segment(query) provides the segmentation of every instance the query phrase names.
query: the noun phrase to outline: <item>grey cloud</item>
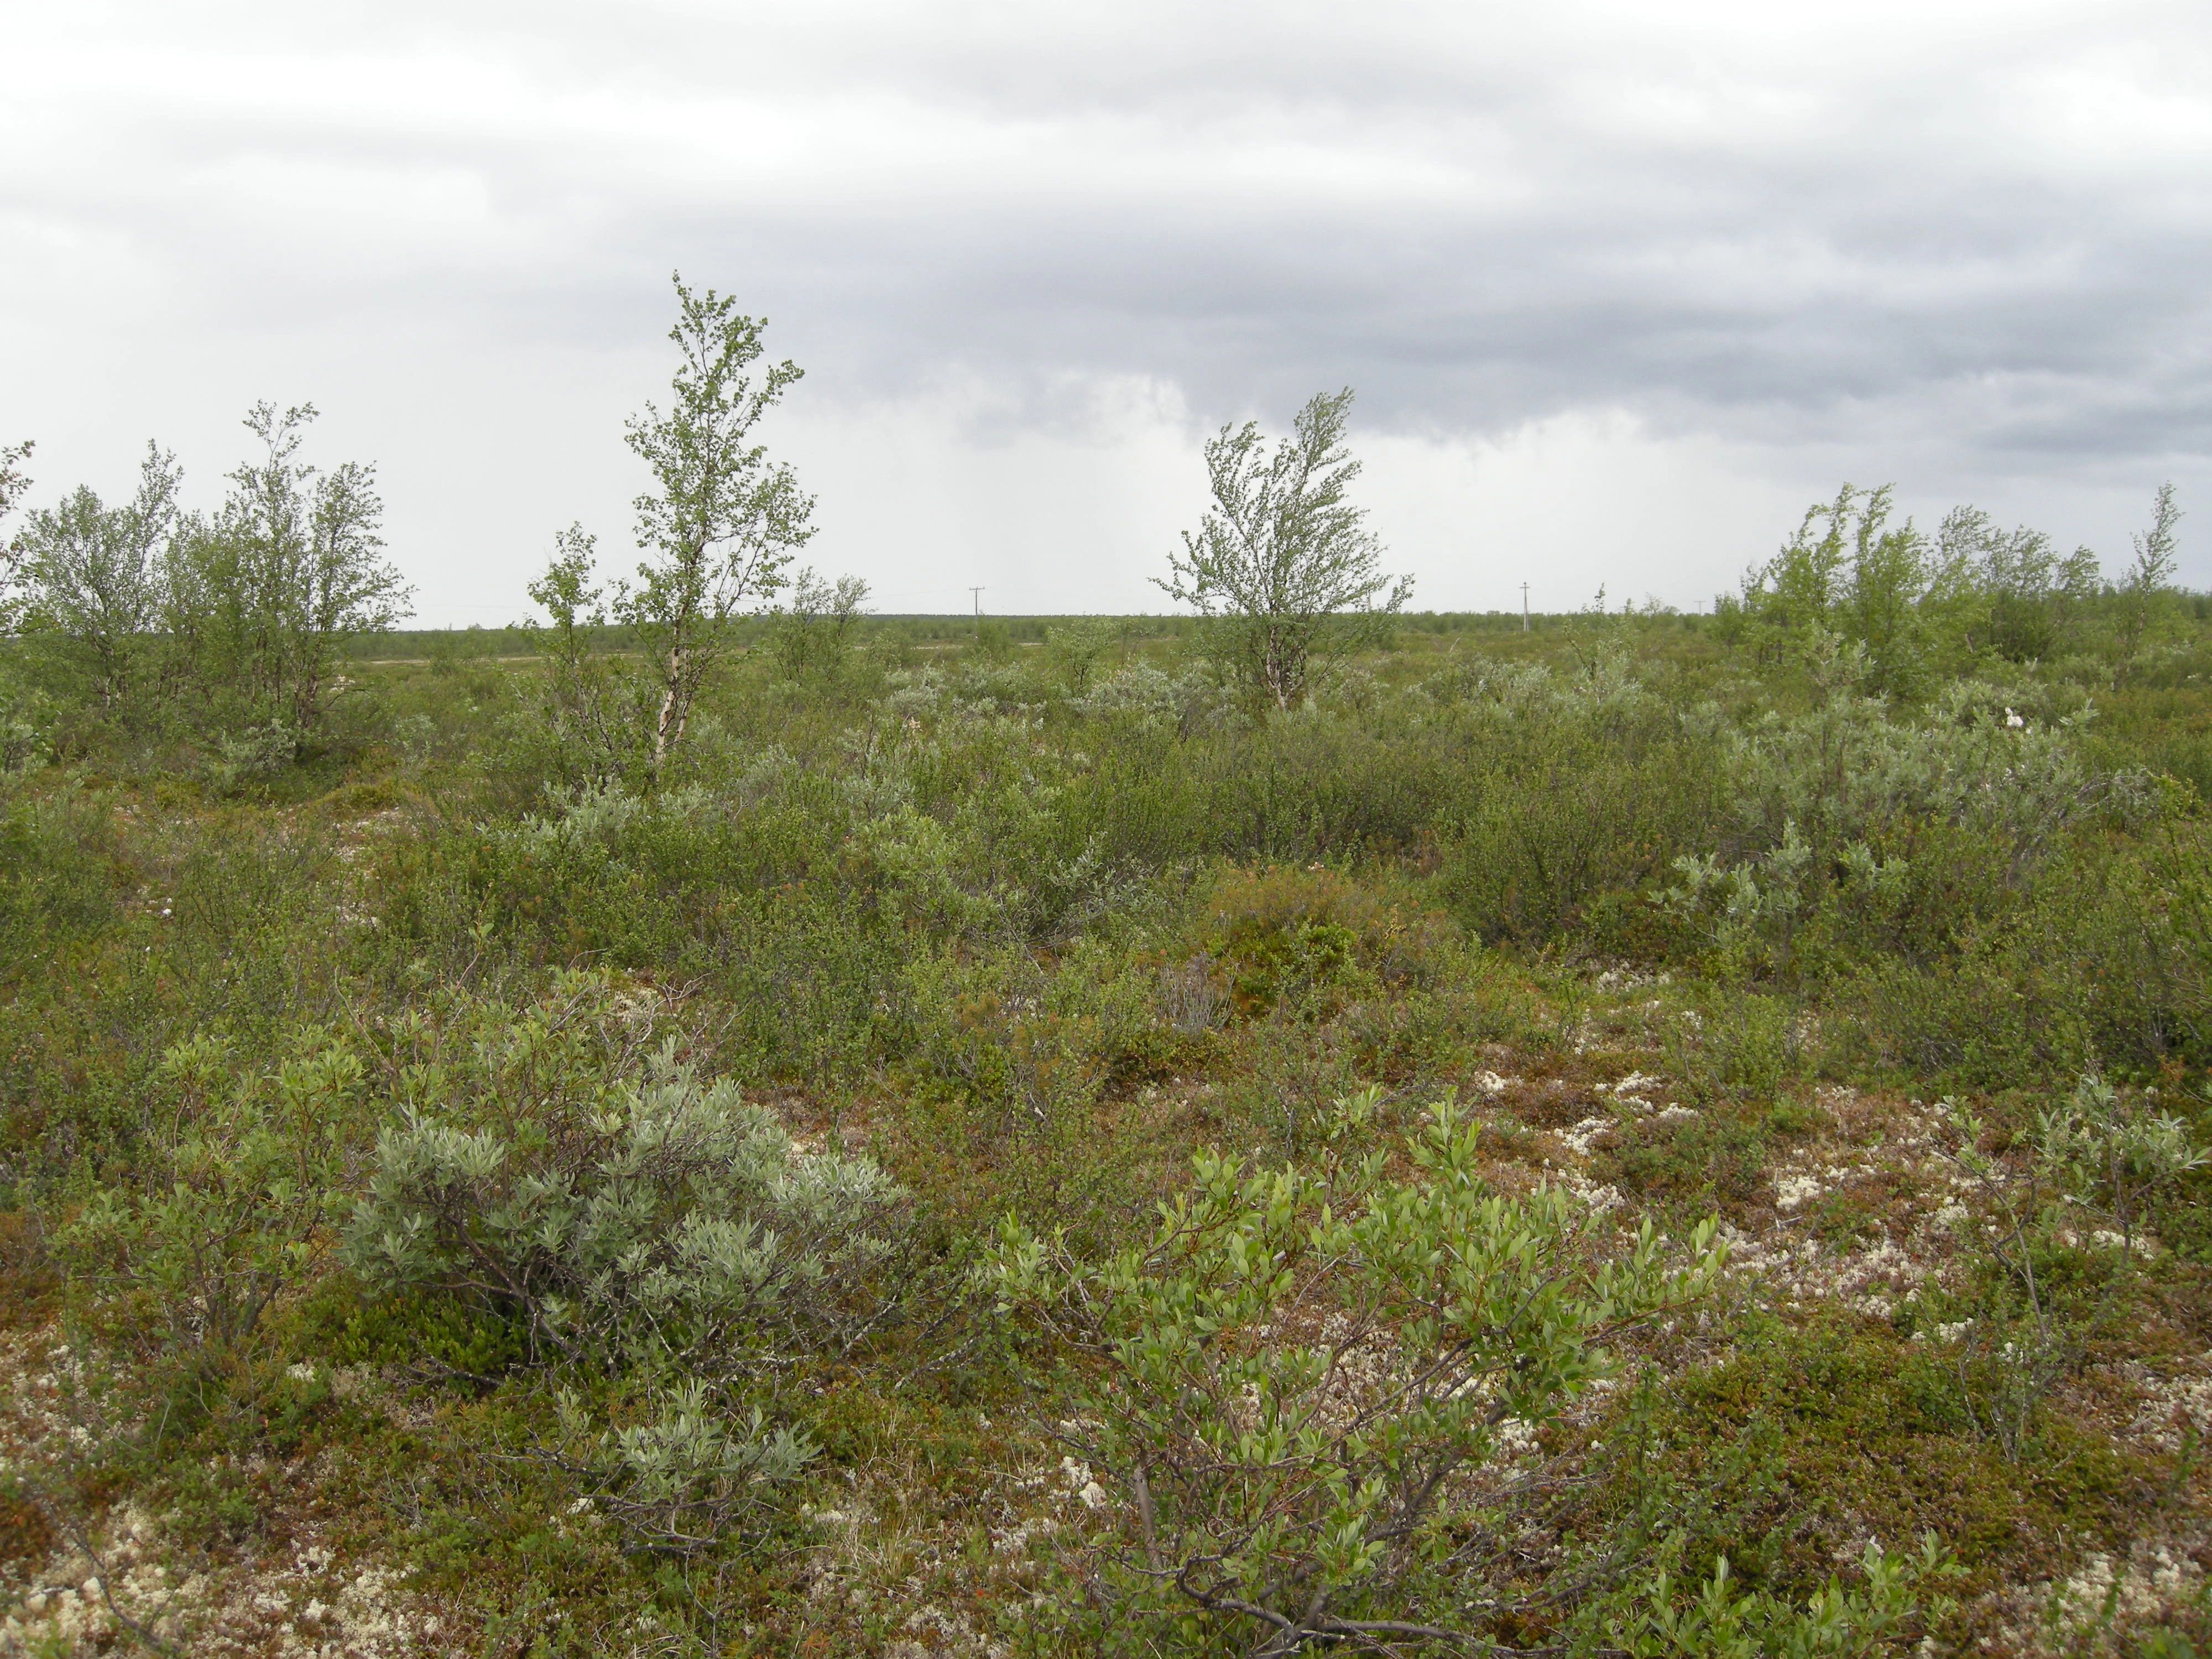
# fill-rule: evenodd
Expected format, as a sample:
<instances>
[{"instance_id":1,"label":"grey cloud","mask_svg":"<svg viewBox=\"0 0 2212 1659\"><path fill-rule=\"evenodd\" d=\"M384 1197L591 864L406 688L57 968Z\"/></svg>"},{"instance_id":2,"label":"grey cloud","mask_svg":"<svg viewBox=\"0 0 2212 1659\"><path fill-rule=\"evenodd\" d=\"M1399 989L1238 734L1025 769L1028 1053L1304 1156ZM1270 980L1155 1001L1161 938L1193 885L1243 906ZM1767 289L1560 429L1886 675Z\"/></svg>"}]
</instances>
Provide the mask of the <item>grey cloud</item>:
<instances>
[{"instance_id":1,"label":"grey cloud","mask_svg":"<svg viewBox=\"0 0 2212 1659\"><path fill-rule=\"evenodd\" d=\"M1799 417L1925 389L2043 375L2068 386L2074 419L1993 420L1992 445L2100 453L2118 446L2200 447L2188 343L2203 338L2208 228L2165 187L2177 157L2150 149L2069 178L2036 150L2019 104L2048 60L2012 61L1962 88L1963 64L1939 64L1829 87L1818 118L1785 122L1778 141L1742 118L1691 139L1651 140L1633 119L1609 125L1544 64L1498 109L1458 108L1443 91L1490 92L1423 65L1402 40L1412 115L1369 51L1316 128L1370 179L1374 197L1279 166L1239 184L1255 139L1226 121L1190 133L1188 177L1146 198L1115 179L949 179L902 210L882 211L863 177L836 179L819 204L770 205L749 219L648 199L623 222L623 240L676 240L747 269L767 293L834 313L854 372L870 379L925 374L947 359L1014 377L1077 367L1176 378L1200 409L1280 404L1318 383L1358 381L1371 413L1407 422L1492 427L1592 401L1702 417L1725 432L1763 428L1778 404ZM1268 137L1297 138L1309 112L1279 96ZM2167 10L2142 15L2201 46L2205 27ZM1393 171L1436 173L1425 188L1392 192ZM1145 143L1174 140L1167 120Z\"/></svg>"},{"instance_id":2,"label":"grey cloud","mask_svg":"<svg viewBox=\"0 0 2212 1659\"><path fill-rule=\"evenodd\" d=\"M658 336L669 265L740 294L817 372L809 396L866 401L969 376L996 384L1016 417L1082 420L1082 376L1132 376L1179 385L1199 419L1285 410L1318 386L1358 385L1366 416L1412 430L1492 432L1577 406L1632 410L1663 430L1831 439L1880 410L1994 469L2212 448L2204 378L2212 228L2199 189L2212 153L2212 17L2200 5L1180 7L478 3L111 9L110 20L147 33L144 73L80 108L83 150L0 181L8 212L127 242L174 285L173 301L244 325L342 317L624 349ZM185 54L176 85L159 84L161 52Z\"/></svg>"}]
</instances>

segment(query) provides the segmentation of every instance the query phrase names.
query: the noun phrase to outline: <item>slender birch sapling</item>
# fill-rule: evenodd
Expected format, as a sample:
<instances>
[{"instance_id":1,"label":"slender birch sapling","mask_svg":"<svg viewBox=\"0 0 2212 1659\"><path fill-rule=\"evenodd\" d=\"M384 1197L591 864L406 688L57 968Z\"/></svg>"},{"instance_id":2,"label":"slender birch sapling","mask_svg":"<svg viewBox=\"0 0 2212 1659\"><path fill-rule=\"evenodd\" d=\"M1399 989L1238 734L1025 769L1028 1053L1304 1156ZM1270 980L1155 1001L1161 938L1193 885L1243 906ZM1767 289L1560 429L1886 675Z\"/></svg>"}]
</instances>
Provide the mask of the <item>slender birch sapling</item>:
<instances>
[{"instance_id":1,"label":"slender birch sapling","mask_svg":"<svg viewBox=\"0 0 2212 1659\"><path fill-rule=\"evenodd\" d=\"M683 739L699 689L729 643L731 621L748 605L771 597L784 583L783 570L811 535L812 497L801 490L789 464L769 461L764 447L751 441L752 428L803 372L787 359L756 378L746 371L761 356L765 320L738 313L732 298L694 291L675 279L680 316L669 334L682 356L666 411L650 403L627 424L627 441L652 471L654 487L636 497L638 542L649 556L639 567L639 586L617 599L617 619L635 628L659 682L659 706L653 732L650 772L657 776L671 750Z\"/></svg>"},{"instance_id":2,"label":"slender birch sapling","mask_svg":"<svg viewBox=\"0 0 2212 1659\"><path fill-rule=\"evenodd\" d=\"M2176 529L2182 514L2175 501L2173 485L2168 481L2155 494L2152 528L2131 537L2135 558L2121 586L2122 604L2119 630L2119 654L2124 661L2136 655L2148 627L2155 595L2171 582L2178 562Z\"/></svg>"}]
</instances>

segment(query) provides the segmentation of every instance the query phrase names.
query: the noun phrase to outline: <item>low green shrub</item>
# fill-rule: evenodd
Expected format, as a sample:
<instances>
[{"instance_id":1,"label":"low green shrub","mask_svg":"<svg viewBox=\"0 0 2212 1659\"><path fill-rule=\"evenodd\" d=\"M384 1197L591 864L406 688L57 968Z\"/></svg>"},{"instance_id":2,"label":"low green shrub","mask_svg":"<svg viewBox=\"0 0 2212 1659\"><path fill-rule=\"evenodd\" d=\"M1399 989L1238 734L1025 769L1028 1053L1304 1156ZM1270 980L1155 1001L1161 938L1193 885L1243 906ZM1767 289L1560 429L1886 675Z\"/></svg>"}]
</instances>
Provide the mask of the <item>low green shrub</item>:
<instances>
[{"instance_id":1,"label":"low green shrub","mask_svg":"<svg viewBox=\"0 0 2212 1659\"><path fill-rule=\"evenodd\" d=\"M0 771L0 980L21 980L107 923L114 915L112 861L118 851L106 801L76 789L35 794Z\"/></svg>"},{"instance_id":2,"label":"low green shrub","mask_svg":"<svg viewBox=\"0 0 2212 1659\"><path fill-rule=\"evenodd\" d=\"M272 1306L308 1284L322 1256L349 1129L358 1122L365 1068L351 1045L323 1031L304 1033L296 1054L267 1076L237 1072L220 1042L205 1036L169 1049L161 1066L172 1103L170 1132L144 1142L135 1183L96 1188L56 1239L55 1251L83 1313L106 1338L136 1349L148 1363L215 1370L236 1363L260 1344Z\"/></svg>"},{"instance_id":3,"label":"low green shrub","mask_svg":"<svg viewBox=\"0 0 2212 1659\"><path fill-rule=\"evenodd\" d=\"M1668 1073L1680 1080L1689 1098L1698 1102L1770 1101L1788 1085L1803 1079L1814 1068L1820 1036L1818 1017L1786 998L1735 988L1711 999L1704 1007L1680 1012L1665 1025L1662 1043Z\"/></svg>"},{"instance_id":4,"label":"low green shrub","mask_svg":"<svg viewBox=\"0 0 2212 1659\"><path fill-rule=\"evenodd\" d=\"M1081 1494L1097 1522L1056 1614L1105 1650L1205 1652L1320 1642L1474 1639L1499 1589L1485 1566L1496 1517L1484 1471L1541 1433L1610 1362L1604 1343L1701 1293L1718 1266L1704 1226L1677 1267L1648 1227L1620 1256L1608 1252L1589 1211L1558 1188L1511 1200L1492 1192L1478 1171L1475 1128L1447 1103L1402 1147L1412 1173L1393 1179L1380 1152L1356 1164L1248 1171L1221 1155L1200 1156L1191 1191L1165 1206L1150 1239L1093 1263L1010 1223L991 1273L1000 1298L1094 1357L1078 1415L1062 1426L1092 1480Z\"/></svg>"},{"instance_id":5,"label":"low green shrub","mask_svg":"<svg viewBox=\"0 0 2212 1659\"><path fill-rule=\"evenodd\" d=\"M1246 1013L1264 1013L1279 1005L1327 998L1330 991L1356 992L1360 982L1404 989L1430 983L1451 956L1455 931L1447 919L1411 902L1389 902L1364 884L1323 867L1266 866L1224 873L1204 900L1208 953L1223 966L1235 1004Z\"/></svg>"},{"instance_id":6,"label":"low green shrub","mask_svg":"<svg viewBox=\"0 0 2212 1659\"><path fill-rule=\"evenodd\" d=\"M1954 1603L1948 1596L1918 1595L1956 1574L1956 1565L1930 1534L1917 1555L1893 1556L1870 1540L1856 1564L1865 1587L1844 1586L1833 1577L1802 1603L1759 1589L1740 1594L1732 1585L1729 1560L1724 1554L1705 1584L1692 1594L1663 1568L1648 1584L1649 1604L1635 1616L1613 1621L1607 1633L1621 1651L1637 1659L1856 1659L1896 1650L1911 1634L1946 1616Z\"/></svg>"},{"instance_id":7,"label":"low green shrub","mask_svg":"<svg viewBox=\"0 0 2212 1659\"><path fill-rule=\"evenodd\" d=\"M1645 1120L1616 1132L1616 1144L1599 1160L1601 1176L1651 1203L1739 1211L1764 1188L1770 1137L1763 1112L1718 1106L1688 1119Z\"/></svg>"}]
</instances>

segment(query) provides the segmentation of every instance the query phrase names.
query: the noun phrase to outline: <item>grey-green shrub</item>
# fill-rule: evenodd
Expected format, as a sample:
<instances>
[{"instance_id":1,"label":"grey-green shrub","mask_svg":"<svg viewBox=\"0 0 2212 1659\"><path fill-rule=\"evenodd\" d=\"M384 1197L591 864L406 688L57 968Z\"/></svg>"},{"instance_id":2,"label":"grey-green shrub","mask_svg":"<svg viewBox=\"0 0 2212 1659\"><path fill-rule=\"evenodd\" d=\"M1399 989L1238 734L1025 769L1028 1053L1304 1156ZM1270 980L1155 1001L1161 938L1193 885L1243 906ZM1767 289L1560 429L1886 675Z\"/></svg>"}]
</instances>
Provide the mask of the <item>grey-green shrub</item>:
<instances>
[{"instance_id":1,"label":"grey-green shrub","mask_svg":"<svg viewBox=\"0 0 2212 1659\"><path fill-rule=\"evenodd\" d=\"M781 1492L802 1475L819 1450L803 1429L770 1425L757 1405L748 1413L727 1410L702 1378L679 1382L652 1400L650 1414L641 1421L593 1431L590 1415L574 1392L563 1390L557 1398L562 1431L560 1443L538 1450L538 1458L563 1471L578 1492L578 1506L595 1509L616 1521L629 1546L652 1553L687 1557L705 1553L732 1532L771 1516Z\"/></svg>"},{"instance_id":2,"label":"grey-green shrub","mask_svg":"<svg viewBox=\"0 0 2212 1659\"><path fill-rule=\"evenodd\" d=\"M392 1291L428 1285L483 1297L520 1316L537 1350L599 1366L643 1364L721 1377L756 1372L852 1339L881 1311L886 1294L873 1276L891 1249L902 1194L871 1159L800 1151L769 1112L744 1102L729 1080L703 1081L670 1044L647 1057L641 1073L599 1099L553 1101L543 1114L515 1122L475 1125L420 1107L379 1134L373 1176L343 1231L344 1258L373 1285Z\"/></svg>"},{"instance_id":3,"label":"grey-green shrub","mask_svg":"<svg viewBox=\"0 0 2212 1659\"><path fill-rule=\"evenodd\" d=\"M1723 732L1717 757L1729 794L1711 852L1682 854L1672 864L1676 881L1656 895L1663 907L1703 936L1723 964L1740 971L1794 973L1802 935L1844 939L1846 954L1915 936L1953 935L2030 886L2077 831L2118 811L2125 817L2150 791L2142 774L2100 771L2090 763L2080 739L2092 711L2085 705L2058 714L2030 690L1963 680L1948 687L1924 714L1902 714L1883 701L1833 690L1811 712ZM1931 834L1968 837L1983 878L1972 884L1916 879L1915 860Z\"/></svg>"}]
</instances>

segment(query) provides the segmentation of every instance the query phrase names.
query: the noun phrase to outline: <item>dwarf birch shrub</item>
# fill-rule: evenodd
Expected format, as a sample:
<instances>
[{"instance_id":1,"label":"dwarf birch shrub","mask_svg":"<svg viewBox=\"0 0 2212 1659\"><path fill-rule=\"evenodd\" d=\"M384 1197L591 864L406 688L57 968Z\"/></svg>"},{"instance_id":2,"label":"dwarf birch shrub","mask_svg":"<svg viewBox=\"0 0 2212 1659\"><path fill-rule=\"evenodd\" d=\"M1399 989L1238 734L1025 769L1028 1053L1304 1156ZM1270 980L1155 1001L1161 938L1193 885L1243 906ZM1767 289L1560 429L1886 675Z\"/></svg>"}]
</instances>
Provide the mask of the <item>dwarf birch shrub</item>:
<instances>
[{"instance_id":1,"label":"dwarf birch shrub","mask_svg":"<svg viewBox=\"0 0 2212 1659\"><path fill-rule=\"evenodd\" d=\"M1559 1187L1511 1199L1491 1190L1476 1168L1476 1127L1447 1102L1402 1146L1412 1173L1393 1178L1386 1153L1310 1171L1249 1170L1218 1153L1199 1156L1190 1191L1164 1206L1148 1240L1096 1263L1009 1223L990 1273L1001 1298L1093 1357L1078 1415L1063 1426L1097 1477L1098 1534L1060 1612L1111 1651L1289 1652L1313 1643L1463 1640L1511 1607L1515 1591L1492 1571L1516 1460L1589 1383L1613 1369L1607 1341L1704 1292L1720 1265L1710 1221L1697 1230L1680 1265L1648 1225L1620 1251L1603 1219ZM1346 1123L1372 1114L1372 1092L1340 1108Z\"/></svg>"},{"instance_id":2,"label":"dwarf birch shrub","mask_svg":"<svg viewBox=\"0 0 2212 1659\"><path fill-rule=\"evenodd\" d=\"M613 784L547 788L540 809L507 823L447 825L395 843L379 860L384 924L392 938L416 946L450 946L455 933L487 921L505 942L560 960L591 953L623 963L678 961L696 972L702 939L713 938L726 909L835 861L849 821L834 783L771 751L717 793L696 784L636 796Z\"/></svg>"},{"instance_id":3,"label":"dwarf birch shrub","mask_svg":"<svg viewBox=\"0 0 2212 1659\"><path fill-rule=\"evenodd\" d=\"M116 852L106 802L74 788L37 797L0 772L0 978L15 979L66 941L94 933L109 919L112 907L106 861Z\"/></svg>"},{"instance_id":4,"label":"dwarf birch shrub","mask_svg":"<svg viewBox=\"0 0 2212 1659\"><path fill-rule=\"evenodd\" d=\"M173 1103L173 1132L140 1148L136 1183L100 1188L58 1237L57 1254L96 1324L151 1356L200 1368L234 1362L258 1344L271 1307L304 1285L326 1251L332 1187L340 1174L344 1135L365 1079L362 1060L347 1042L313 1030L300 1039L295 1054L267 1075L238 1072L221 1042L207 1034L172 1047L160 1062L160 1085Z\"/></svg>"},{"instance_id":5,"label":"dwarf birch shrub","mask_svg":"<svg viewBox=\"0 0 2212 1659\"><path fill-rule=\"evenodd\" d=\"M1870 1540L1858 1559L1864 1588L1844 1586L1833 1577L1801 1605L1765 1589L1740 1592L1731 1583L1730 1563L1723 1555L1710 1578L1692 1595L1668 1570L1658 1572L1647 1587L1647 1602L1634 1617L1613 1620L1608 1632L1614 1650L1637 1659L1855 1659L1898 1649L1927 1619L1942 1617L1952 1606L1948 1597L1933 1596L1924 1607L1920 1595L1960 1571L1929 1534L1917 1555L1893 1555Z\"/></svg>"},{"instance_id":6,"label":"dwarf birch shrub","mask_svg":"<svg viewBox=\"0 0 2212 1659\"><path fill-rule=\"evenodd\" d=\"M1869 927L1838 988L1855 1043L1878 1063L1978 1089L2036 1088L2100 1066L2147 1071L2174 1062L2199 1066L2212 1054L2212 893L2203 825L2182 823L2142 837L2082 831L2019 893L2005 888L2002 855L1986 848L1978 868L1969 859L1975 841L1923 836L1911 884L1970 899L1947 918L1931 903L1916 925L1886 938Z\"/></svg>"},{"instance_id":7,"label":"dwarf birch shrub","mask_svg":"<svg viewBox=\"0 0 2212 1659\"><path fill-rule=\"evenodd\" d=\"M1610 650L1593 656L1579 674L1561 675L1537 665L1468 664L1433 678L1429 691L1440 708L1438 737L1459 750L1460 797L1450 817L1442 883L1463 921L1487 939L1535 942L1573 927L1601 894L1636 890L1666 867L1667 860L1708 836L1723 803L1722 716L1709 706L1679 710L1635 676L1622 656Z\"/></svg>"},{"instance_id":8,"label":"dwarf birch shrub","mask_svg":"<svg viewBox=\"0 0 2212 1659\"><path fill-rule=\"evenodd\" d=\"M885 1054L902 1051L913 1020L902 977L908 944L853 896L814 893L795 886L724 900L696 949L700 958L730 1000L733 1015L722 1042L740 1064L767 1075L805 1078L820 1087L862 1074Z\"/></svg>"},{"instance_id":9,"label":"dwarf birch shrub","mask_svg":"<svg viewBox=\"0 0 2212 1659\"><path fill-rule=\"evenodd\" d=\"M1360 988L1432 985L1451 957L1455 931L1445 917L1408 902L1394 903L1330 870L1265 866L1223 872L1206 897L1205 943L1227 969L1239 1011L1261 1012L1325 988L1333 981L1364 981Z\"/></svg>"}]
</instances>

